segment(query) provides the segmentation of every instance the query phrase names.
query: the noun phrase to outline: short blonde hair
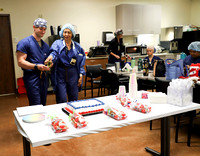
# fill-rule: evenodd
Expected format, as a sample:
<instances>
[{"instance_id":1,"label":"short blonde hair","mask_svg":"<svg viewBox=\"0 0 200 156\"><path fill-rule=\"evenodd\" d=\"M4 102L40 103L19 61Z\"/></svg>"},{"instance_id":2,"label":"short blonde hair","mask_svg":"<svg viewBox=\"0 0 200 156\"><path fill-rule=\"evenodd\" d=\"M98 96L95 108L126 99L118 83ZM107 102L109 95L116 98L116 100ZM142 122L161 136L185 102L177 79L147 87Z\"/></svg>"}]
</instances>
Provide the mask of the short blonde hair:
<instances>
[{"instance_id":1,"label":"short blonde hair","mask_svg":"<svg viewBox=\"0 0 200 156\"><path fill-rule=\"evenodd\" d=\"M155 47L151 45L147 46L147 49L153 49L153 51L155 51Z\"/></svg>"}]
</instances>

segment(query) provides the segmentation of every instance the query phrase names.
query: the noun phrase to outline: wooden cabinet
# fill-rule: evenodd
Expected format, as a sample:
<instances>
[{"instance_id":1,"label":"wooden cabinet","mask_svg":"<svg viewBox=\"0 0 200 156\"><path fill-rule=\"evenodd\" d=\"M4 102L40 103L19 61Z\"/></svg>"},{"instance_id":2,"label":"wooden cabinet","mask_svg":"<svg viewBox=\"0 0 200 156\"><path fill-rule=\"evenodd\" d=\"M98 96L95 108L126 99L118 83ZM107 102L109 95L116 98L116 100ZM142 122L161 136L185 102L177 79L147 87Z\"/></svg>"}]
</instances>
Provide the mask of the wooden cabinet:
<instances>
[{"instance_id":1,"label":"wooden cabinet","mask_svg":"<svg viewBox=\"0 0 200 156\"><path fill-rule=\"evenodd\" d=\"M122 28L124 33L124 35L129 35L148 34L160 34L161 28L161 6L157 5L151 5L131 4L122 4L117 6L116 7L116 27L118 28Z\"/></svg>"},{"instance_id":2,"label":"wooden cabinet","mask_svg":"<svg viewBox=\"0 0 200 156\"><path fill-rule=\"evenodd\" d=\"M85 68L86 71L86 65L94 65L101 64L104 69L106 68L106 63L108 63L108 57L99 57L97 58L93 57L95 58L90 58L86 59L84 68Z\"/></svg>"}]
</instances>

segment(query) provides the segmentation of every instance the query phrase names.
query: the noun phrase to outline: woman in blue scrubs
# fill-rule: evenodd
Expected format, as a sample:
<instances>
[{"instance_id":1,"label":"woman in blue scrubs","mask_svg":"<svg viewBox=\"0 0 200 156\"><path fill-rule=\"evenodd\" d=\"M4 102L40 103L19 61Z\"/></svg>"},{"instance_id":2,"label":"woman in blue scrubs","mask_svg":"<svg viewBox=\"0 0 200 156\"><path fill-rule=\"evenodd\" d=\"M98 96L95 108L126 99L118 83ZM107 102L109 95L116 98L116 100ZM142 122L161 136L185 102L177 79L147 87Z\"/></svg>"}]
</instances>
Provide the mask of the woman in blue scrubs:
<instances>
[{"instance_id":1,"label":"woman in blue scrubs","mask_svg":"<svg viewBox=\"0 0 200 156\"><path fill-rule=\"evenodd\" d=\"M188 69L190 69L190 65L193 63L195 64L200 63L200 42L198 41L194 41L196 42L192 42L188 47L188 48L190 55L189 55L183 60L184 68L186 65ZM200 77L200 73L199 71L199 75Z\"/></svg>"},{"instance_id":2,"label":"woman in blue scrubs","mask_svg":"<svg viewBox=\"0 0 200 156\"><path fill-rule=\"evenodd\" d=\"M200 42L198 41L194 41L196 42L192 42L188 47L188 48L190 55L187 56L184 60L184 65L188 65L187 66L189 70L189 66L193 63L200 63Z\"/></svg>"},{"instance_id":3,"label":"woman in blue scrubs","mask_svg":"<svg viewBox=\"0 0 200 156\"><path fill-rule=\"evenodd\" d=\"M78 91L82 84L82 77L85 73L84 66L86 57L84 51L80 45L80 44L72 40L75 36L75 31L74 27L70 24L65 24L62 28L60 32L60 35L61 39L55 41L52 45L50 49L51 54L49 56L45 62L52 61L53 61L54 64L51 73L52 71L51 77L52 75L52 84L53 84L56 96L56 102L59 103L67 102L71 101L78 100ZM68 96L68 101L67 99Z\"/></svg>"},{"instance_id":4,"label":"woman in blue scrubs","mask_svg":"<svg viewBox=\"0 0 200 156\"><path fill-rule=\"evenodd\" d=\"M34 21L33 26L34 31L32 35L25 38L20 41L17 45L17 50L16 48L18 65L22 68L23 72L23 78L29 101L29 105L36 105L41 104L46 105L46 101L48 84L48 79L45 71L49 71L51 69L47 66L43 64L49 54L49 46L41 39L44 35L46 32L47 24L46 20L39 18Z\"/></svg>"},{"instance_id":5,"label":"woman in blue scrubs","mask_svg":"<svg viewBox=\"0 0 200 156\"><path fill-rule=\"evenodd\" d=\"M147 60L147 61L149 65L149 70L153 70L153 67L156 60L161 60L160 57L154 55L155 49L153 46L148 46L147 49L147 54L148 56L144 58Z\"/></svg>"}]
</instances>

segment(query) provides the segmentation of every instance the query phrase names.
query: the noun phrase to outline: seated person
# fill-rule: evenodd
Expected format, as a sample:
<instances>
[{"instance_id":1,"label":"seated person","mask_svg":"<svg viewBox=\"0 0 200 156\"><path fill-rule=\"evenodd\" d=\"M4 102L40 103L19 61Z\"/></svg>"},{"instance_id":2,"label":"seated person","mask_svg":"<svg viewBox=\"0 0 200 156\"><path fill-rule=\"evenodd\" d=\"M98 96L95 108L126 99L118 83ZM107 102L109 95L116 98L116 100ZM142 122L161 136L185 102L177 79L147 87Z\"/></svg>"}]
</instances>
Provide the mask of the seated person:
<instances>
[{"instance_id":1,"label":"seated person","mask_svg":"<svg viewBox=\"0 0 200 156\"><path fill-rule=\"evenodd\" d=\"M183 62L185 67L186 64L189 70L190 65L193 63L200 63L200 41L194 41L196 42L192 42L188 47L188 48L190 55L189 55L185 58Z\"/></svg>"},{"instance_id":2,"label":"seated person","mask_svg":"<svg viewBox=\"0 0 200 156\"><path fill-rule=\"evenodd\" d=\"M155 50L154 46L148 46L147 49L147 55L149 56L145 57L145 58L149 64L149 70L153 70L153 67L156 60L161 60L160 57L156 56L154 56L154 52Z\"/></svg>"}]
</instances>

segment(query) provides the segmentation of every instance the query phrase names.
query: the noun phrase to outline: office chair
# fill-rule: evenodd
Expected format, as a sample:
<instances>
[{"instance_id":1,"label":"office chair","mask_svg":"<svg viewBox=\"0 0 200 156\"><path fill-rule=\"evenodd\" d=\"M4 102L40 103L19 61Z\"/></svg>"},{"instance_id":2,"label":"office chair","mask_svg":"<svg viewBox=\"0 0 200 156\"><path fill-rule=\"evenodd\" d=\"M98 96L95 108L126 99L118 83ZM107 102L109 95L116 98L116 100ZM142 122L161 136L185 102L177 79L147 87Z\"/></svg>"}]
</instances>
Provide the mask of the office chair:
<instances>
[{"instance_id":1,"label":"office chair","mask_svg":"<svg viewBox=\"0 0 200 156\"><path fill-rule=\"evenodd\" d=\"M96 79L99 78L100 78L101 74L101 70L99 69L103 66L100 64L96 64L98 65L86 65L86 69L85 84L85 91L84 89L85 93L85 97L86 96L86 92L87 86L86 87L87 82L90 82L91 84L91 95L93 99L93 84L98 84L98 85L100 84L100 80ZM88 81L87 78L90 78Z\"/></svg>"},{"instance_id":2,"label":"office chair","mask_svg":"<svg viewBox=\"0 0 200 156\"><path fill-rule=\"evenodd\" d=\"M52 35L48 37L49 46L51 46L55 40L61 39L60 38L60 36L58 35Z\"/></svg>"},{"instance_id":3,"label":"office chair","mask_svg":"<svg viewBox=\"0 0 200 156\"><path fill-rule=\"evenodd\" d=\"M156 92L161 92L167 94L167 87L169 86L170 80L166 80L156 77L155 78ZM150 122L150 130L152 130L152 119Z\"/></svg>"},{"instance_id":4,"label":"office chair","mask_svg":"<svg viewBox=\"0 0 200 156\"><path fill-rule=\"evenodd\" d=\"M109 69L106 69L100 68L101 72L101 82L99 86L98 95L99 97L99 92L101 88L101 95L102 93L102 88L104 88L108 89L108 95L112 95L117 93L119 88L119 85L123 85L123 80L121 83L117 74L113 73L113 71Z\"/></svg>"},{"instance_id":5,"label":"office chair","mask_svg":"<svg viewBox=\"0 0 200 156\"><path fill-rule=\"evenodd\" d=\"M166 80L161 78L155 77L156 91L157 92L161 92L167 94L167 89L169 85L169 82L170 84L171 80Z\"/></svg>"},{"instance_id":6,"label":"office chair","mask_svg":"<svg viewBox=\"0 0 200 156\"><path fill-rule=\"evenodd\" d=\"M175 142L178 143L178 133L180 125L180 121L181 117L189 117L188 131L187 142L187 146L190 146L191 142L191 135L192 129L193 119L198 115L200 114L196 114L196 110L193 110L195 111L191 111L186 113L179 114L177 117L176 131L175 136ZM199 91L200 93L200 84L195 84L195 87L193 89L193 102L198 103L200 104Z\"/></svg>"}]
</instances>

